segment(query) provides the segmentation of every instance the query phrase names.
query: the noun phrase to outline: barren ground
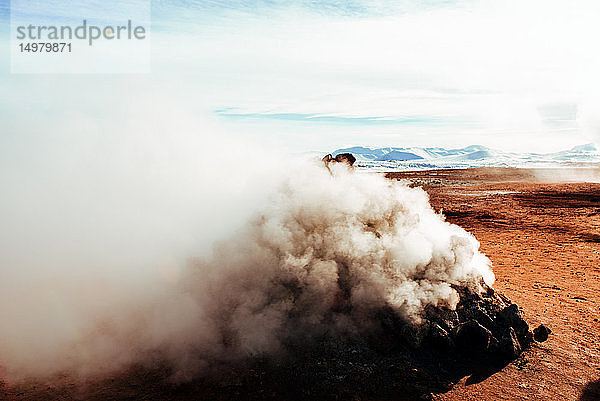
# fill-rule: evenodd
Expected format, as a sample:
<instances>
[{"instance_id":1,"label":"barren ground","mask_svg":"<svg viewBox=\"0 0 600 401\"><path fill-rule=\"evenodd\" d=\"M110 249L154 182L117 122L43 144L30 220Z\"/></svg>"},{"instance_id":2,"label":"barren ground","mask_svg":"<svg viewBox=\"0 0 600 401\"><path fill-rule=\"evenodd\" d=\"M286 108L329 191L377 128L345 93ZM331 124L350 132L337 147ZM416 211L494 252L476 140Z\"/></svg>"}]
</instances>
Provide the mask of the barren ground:
<instances>
[{"instance_id":1,"label":"barren ground","mask_svg":"<svg viewBox=\"0 0 600 401\"><path fill-rule=\"evenodd\" d=\"M576 175L560 170L542 170L483 168L467 170L445 170L388 174L389 178L409 179L416 185L422 186L429 193L434 209L443 211L448 221L458 224L474 234L481 243L481 248L492 261L497 280L494 286L524 309L526 319L533 328L542 323L554 331L546 342L535 345L516 361L474 385L465 377L450 391L432 396L436 400L600 400L600 251L600 183L582 183L595 177L600 181L600 170L577 170ZM179 386L166 385L159 370L151 371L135 370L124 375L99 382L83 389L67 381L53 385L29 383L9 387L0 382L0 400L102 399L203 399L202 382ZM353 394L352 399L361 399L360 394Z\"/></svg>"},{"instance_id":2,"label":"barren ground","mask_svg":"<svg viewBox=\"0 0 600 401\"><path fill-rule=\"evenodd\" d=\"M491 259L496 277L495 288L502 292L524 309L526 320L534 327L543 323L553 331L548 341L534 346L526 355L480 383L467 385L464 379L447 393L435 395L435 400L578 400L600 400L600 183L564 182L594 178L600 182L600 170L579 170L573 174L560 170L543 170L483 168L467 170L446 170L389 174L390 178L407 178L421 186L429 193L432 205L437 210L441 209L449 221L457 224L474 234L481 244L481 249Z\"/></svg>"}]
</instances>

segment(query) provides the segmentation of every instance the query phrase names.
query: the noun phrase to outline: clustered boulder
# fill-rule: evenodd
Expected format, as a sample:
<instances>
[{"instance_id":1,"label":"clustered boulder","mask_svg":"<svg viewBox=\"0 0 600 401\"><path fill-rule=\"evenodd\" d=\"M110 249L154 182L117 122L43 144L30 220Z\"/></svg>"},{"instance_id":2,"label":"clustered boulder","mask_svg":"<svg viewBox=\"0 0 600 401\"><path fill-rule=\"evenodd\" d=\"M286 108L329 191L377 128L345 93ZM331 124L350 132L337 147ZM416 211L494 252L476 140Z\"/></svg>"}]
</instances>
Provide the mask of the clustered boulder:
<instances>
[{"instance_id":1,"label":"clustered boulder","mask_svg":"<svg viewBox=\"0 0 600 401\"><path fill-rule=\"evenodd\" d=\"M541 342L546 340L551 331L543 325L531 332L528 324L523 318L518 306L497 291L481 283L484 292L475 291L467 287L454 287L460 293L460 300L455 311L430 306L425 312L425 328L421 343L417 347L430 348L442 353L455 353L465 355L473 358L509 361L516 359L534 340Z\"/></svg>"},{"instance_id":2,"label":"clustered boulder","mask_svg":"<svg viewBox=\"0 0 600 401\"><path fill-rule=\"evenodd\" d=\"M430 306L424 311L421 324L406 322L390 306L373 312L373 318L380 328L355 336L341 336L325 335L308 342L301 338L297 344L288 344L287 357L277 363L254 363L248 371L253 373L246 377L247 384L240 385L239 392L260 390L260 397L265 397L265 391L272 395L262 399L354 399L358 398L418 400L431 398L434 393L446 392L465 376L480 381L518 358L533 342L546 340L551 330L542 325L531 332L518 306L501 294L481 282L482 291L473 289L471 285L454 286L461 298L455 310L442 307Z\"/></svg>"}]
</instances>

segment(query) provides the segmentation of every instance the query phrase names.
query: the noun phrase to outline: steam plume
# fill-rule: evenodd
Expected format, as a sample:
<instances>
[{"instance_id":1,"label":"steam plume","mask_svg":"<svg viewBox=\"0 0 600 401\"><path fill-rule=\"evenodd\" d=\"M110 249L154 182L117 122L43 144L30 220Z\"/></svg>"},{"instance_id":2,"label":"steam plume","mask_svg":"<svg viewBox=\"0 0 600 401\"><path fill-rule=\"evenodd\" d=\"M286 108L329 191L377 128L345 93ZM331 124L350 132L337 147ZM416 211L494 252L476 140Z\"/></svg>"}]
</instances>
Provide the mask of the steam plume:
<instances>
[{"instance_id":1,"label":"steam plume","mask_svg":"<svg viewBox=\"0 0 600 401\"><path fill-rule=\"evenodd\" d=\"M12 291L7 287L3 296L18 301L12 308L3 305L0 351L0 361L9 378L44 377L61 372L87 376L113 372L134 363L145 363L157 359L168 360L181 378L189 378L201 373L215 360L229 360L255 355L276 355L284 351L286 341L326 333L340 335L368 332L373 324L373 311L387 305L410 324L421 324L423 309L429 304L454 308L460 299L452 284L476 286L481 278L491 285L494 279L487 258L478 251L478 243L473 236L457 226L448 223L431 209L425 191L374 175L349 172L344 166L332 166L331 172L316 163L287 164L286 171L247 224L228 237L217 242L211 255L194 259L184 271L177 271L166 280L148 280L141 286L128 286L125 292L116 278L95 281L96 271L82 271L78 279L60 279L60 284L31 286L25 293ZM65 302L73 302L63 315L54 313L45 318L41 309L26 304L44 291L60 291L59 298L46 293L45 300L56 299L56 308ZM20 290L28 286L14 281L11 286ZM220 213L217 205L211 212Z\"/></svg>"},{"instance_id":2,"label":"steam plume","mask_svg":"<svg viewBox=\"0 0 600 401\"><path fill-rule=\"evenodd\" d=\"M235 237L218 246L212 258L198 263L188 290L202 289L196 299L220 333L219 343L231 344L240 353L255 354L276 351L288 337L310 334L358 332L371 328L372 312L389 305L409 323L421 324L421 314L427 305L455 308L460 298L451 285L476 285L481 278L491 285L494 279L487 257L478 252L478 242L464 230L448 223L430 207L426 193L397 182L390 182L379 176L351 173L342 165L333 165L334 175L319 166L310 165L290 175L273 196L270 203Z\"/></svg>"}]
</instances>

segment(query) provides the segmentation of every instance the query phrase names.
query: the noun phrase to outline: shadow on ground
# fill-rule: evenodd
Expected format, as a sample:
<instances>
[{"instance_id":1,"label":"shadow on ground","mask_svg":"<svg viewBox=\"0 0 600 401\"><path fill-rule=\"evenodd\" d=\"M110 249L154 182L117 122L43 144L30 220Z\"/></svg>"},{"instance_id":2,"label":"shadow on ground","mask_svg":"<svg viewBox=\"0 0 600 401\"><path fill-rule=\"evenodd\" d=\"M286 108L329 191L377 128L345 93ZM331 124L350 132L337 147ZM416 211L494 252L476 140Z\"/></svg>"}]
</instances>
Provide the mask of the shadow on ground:
<instances>
[{"instance_id":1,"label":"shadow on ground","mask_svg":"<svg viewBox=\"0 0 600 401\"><path fill-rule=\"evenodd\" d=\"M502 364L486 366L479 360L456 360L451 357L444 358L428 353L416 355L414 351L391 343L386 339L379 339L380 345L347 342L332 344L329 340L305 351L302 355L277 361L257 359L233 366L217 366L210 375L187 383L177 383L171 380L173 372L167 368L135 367L120 375L105 379L77 384L66 381L49 385L38 383L24 383L12 388L0 387L0 399L15 400L57 400L61 399L94 401L107 400L196 400L200 399L223 400L303 400L308 399L331 400L397 400L406 401L430 399L432 394L448 392L459 379L469 376L470 383L481 381L502 368Z\"/></svg>"},{"instance_id":2,"label":"shadow on ground","mask_svg":"<svg viewBox=\"0 0 600 401\"><path fill-rule=\"evenodd\" d=\"M596 401L600 400L600 379L588 383L584 389L580 398L579 397L579 401Z\"/></svg>"},{"instance_id":3,"label":"shadow on ground","mask_svg":"<svg viewBox=\"0 0 600 401\"><path fill-rule=\"evenodd\" d=\"M286 354L265 356L256 355L227 362L203 359L207 369L201 378L183 383L174 381L175 373L158 360L111 377L76 384L66 378L54 380L50 385L41 383L23 383L15 387L0 386L0 399L27 401L32 400L136 400L268 400L415 400L432 399L432 394L448 392L459 380L467 377L467 385L482 381L516 359L531 345L534 337L516 305L481 282L486 291L474 291L467 287L454 287L460 295L460 301L455 310L431 306L426 308L423 315L425 323L418 325L409 324L389 306L372 312L373 326L368 332L343 335L332 335L326 332L316 336L305 336L302 330L292 330L296 335L288 338L283 345Z\"/></svg>"}]
</instances>

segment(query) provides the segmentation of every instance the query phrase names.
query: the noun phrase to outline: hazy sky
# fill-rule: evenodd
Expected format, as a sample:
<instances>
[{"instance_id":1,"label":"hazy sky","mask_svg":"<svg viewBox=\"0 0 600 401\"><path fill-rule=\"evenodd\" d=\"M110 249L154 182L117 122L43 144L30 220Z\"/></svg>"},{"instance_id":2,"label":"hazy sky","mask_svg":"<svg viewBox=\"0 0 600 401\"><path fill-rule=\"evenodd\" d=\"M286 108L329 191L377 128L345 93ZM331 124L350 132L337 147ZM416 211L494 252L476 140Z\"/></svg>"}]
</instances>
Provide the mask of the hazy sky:
<instances>
[{"instance_id":1,"label":"hazy sky","mask_svg":"<svg viewBox=\"0 0 600 401\"><path fill-rule=\"evenodd\" d=\"M80 115L98 122L101 131L105 121L124 116L127 110L143 111L140 99L154 99L148 113L163 109L165 119L172 118L170 107L186 107L186 112L201 115L226 131L235 131L259 142L274 143L296 151L327 150L351 145L390 146L434 145L451 146L481 144L506 150L553 151L592 141L597 122L600 58L596 43L600 35L600 3L593 1L526 0L522 1L228 1L153 1L152 6L152 75L9 75L7 43L7 0L1 0L0 13L3 29L0 116L3 131L24 129L22 122L31 118L60 124L64 115ZM62 2L47 2L53 8Z\"/></svg>"}]
</instances>

